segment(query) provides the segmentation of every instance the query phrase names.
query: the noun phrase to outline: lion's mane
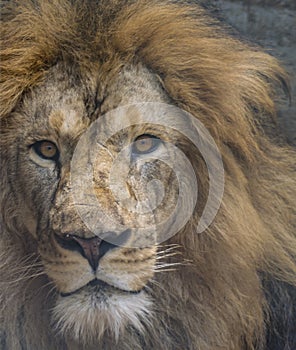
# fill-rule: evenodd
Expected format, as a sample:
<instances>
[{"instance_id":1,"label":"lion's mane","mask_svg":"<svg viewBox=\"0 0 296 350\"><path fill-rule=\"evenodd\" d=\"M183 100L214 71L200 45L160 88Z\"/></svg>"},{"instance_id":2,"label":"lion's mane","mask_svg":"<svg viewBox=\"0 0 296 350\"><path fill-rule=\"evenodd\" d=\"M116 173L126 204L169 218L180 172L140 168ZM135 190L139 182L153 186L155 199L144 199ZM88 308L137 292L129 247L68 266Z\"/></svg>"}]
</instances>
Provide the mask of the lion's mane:
<instances>
[{"instance_id":1,"label":"lion's mane","mask_svg":"<svg viewBox=\"0 0 296 350\"><path fill-rule=\"evenodd\" d=\"M142 335L129 330L122 334L116 349L264 349L286 349L285 345L296 349L295 333L296 255L295 216L296 183L295 176L295 152L287 147L278 146L266 136L260 125L261 117L271 118L276 114L274 86L283 84L286 76L275 59L262 51L233 37L200 7L189 2L104 0L98 2L61 0L45 1L3 1L0 63L1 67L0 99L1 103L1 155L3 159L1 167L1 250L0 254L1 312L1 348L13 350L28 346L32 349L61 349L67 348L62 337L54 335L50 321L50 312L55 296L38 260L37 248L22 224L19 213L22 209L13 196L6 162L13 162L16 155L9 155L9 140L10 115L21 100L24 93L41 82L48 69L60 60L77 64L83 72L89 65L101 67L103 81L109 72L116 72L127 63L140 62L157 75L172 102L200 119L215 140L222 154L225 168L225 192L220 209L212 225L203 234L195 234L192 223L171 240L181 246L183 256L188 262L175 270L162 275L158 282L161 287L151 291L155 301L155 315ZM100 348L112 347L112 339L106 338Z\"/></svg>"}]
</instances>

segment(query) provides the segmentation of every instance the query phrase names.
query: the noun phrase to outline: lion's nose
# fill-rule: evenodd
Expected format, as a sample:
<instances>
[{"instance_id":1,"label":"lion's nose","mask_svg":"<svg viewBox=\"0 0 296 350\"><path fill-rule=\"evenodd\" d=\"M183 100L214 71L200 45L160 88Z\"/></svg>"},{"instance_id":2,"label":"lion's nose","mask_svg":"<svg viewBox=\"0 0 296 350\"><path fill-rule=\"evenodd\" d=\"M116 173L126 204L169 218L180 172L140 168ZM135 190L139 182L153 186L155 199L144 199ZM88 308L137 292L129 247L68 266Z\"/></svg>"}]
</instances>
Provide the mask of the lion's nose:
<instances>
[{"instance_id":1,"label":"lion's nose","mask_svg":"<svg viewBox=\"0 0 296 350\"><path fill-rule=\"evenodd\" d=\"M96 236L90 238L86 238L72 234L67 234L62 237L56 234L55 238L58 243L62 248L74 251L78 251L83 257L87 259L91 267L96 271L100 259L110 250L117 247L118 245L113 244Z\"/></svg>"}]
</instances>

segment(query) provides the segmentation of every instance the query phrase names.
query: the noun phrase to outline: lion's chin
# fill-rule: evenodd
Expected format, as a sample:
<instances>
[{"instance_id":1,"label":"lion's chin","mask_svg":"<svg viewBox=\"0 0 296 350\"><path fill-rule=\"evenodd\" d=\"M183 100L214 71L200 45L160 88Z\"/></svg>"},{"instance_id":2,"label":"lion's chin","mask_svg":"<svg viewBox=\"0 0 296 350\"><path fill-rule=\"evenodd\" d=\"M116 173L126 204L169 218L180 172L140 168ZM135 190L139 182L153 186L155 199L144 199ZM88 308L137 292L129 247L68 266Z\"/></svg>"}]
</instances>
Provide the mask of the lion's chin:
<instances>
[{"instance_id":1,"label":"lion's chin","mask_svg":"<svg viewBox=\"0 0 296 350\"><path fill-rule=\"evenodd\" d=\"M117 341L121 332L128 326L132 326L142 333L145 322L147 324L151 318L152 303L148 295L143 290L139 292L126 292L101 282L99 283L90 283L77 291L59 296L53 311L53 327L63 333L67 338L71 338L83 344L87 344L97 342L105 333L112 334Z\"/></svg>"},{"instance_id":2,"label":"lion's chin","mask_svg":"<svg viewBox=\"0 0 296 350\"><path fill-rule=\"evenodd\" d=\"M94 279L91 281L86 285L82 287L71 292L64 293L62 292L59 294L63 297L67 297L75 294L85 289L88 290L94 295L99 298L101 297L104 299L105 295L122 294L137 294L141 292L141 290L126 290L115 286L105 282L99 279Z\"/></svg>"}]
</instances>

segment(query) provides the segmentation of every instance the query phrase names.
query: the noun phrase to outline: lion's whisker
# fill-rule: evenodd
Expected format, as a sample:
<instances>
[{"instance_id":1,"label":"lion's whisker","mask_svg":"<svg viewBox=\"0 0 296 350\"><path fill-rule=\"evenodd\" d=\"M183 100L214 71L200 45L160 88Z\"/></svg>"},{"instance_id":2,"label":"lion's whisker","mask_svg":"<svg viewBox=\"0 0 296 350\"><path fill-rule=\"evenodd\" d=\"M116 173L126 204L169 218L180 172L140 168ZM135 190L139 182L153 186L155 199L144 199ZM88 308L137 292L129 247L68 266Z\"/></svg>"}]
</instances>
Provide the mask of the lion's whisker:
<instances>
[{"instance_id":1,"label":"lion's whisker","mask_svg":"<svg viewBox=\"0 0 296 350\"><path fill-rule=\"evenodd\" d=\"M154 266L154 270L159 270L165 267L178 266L182 265L182 263L181 262L177 262L175 263L169 263L157 264Z\"/></svg>"},{"instance_id":2,"label":"lion's whisker","mask_svg":"<svg viewBox=\"0 0 296 350\"><path fill-rule=\"evenodd\" d=\"M156 260L159 260L174 256L179 255L181 254L177 252L174 253L166 254L165 254L161 256L156 256Z\"/></svg>"},{"instance_id":3,"label":"lion's whisker","mask_svg":"<svg viewBox=\"0 0 296 350\"><path fill-rule=\"evenodd\" d=\"M7 281L1 281L1 283L8 284L12 284L22 282L28 280L33 279L40 276L45 275L46 275L45 272L42 271L42 272L31 274L27 274L19 277L13 280Z\"/></svg>"}]
</instances>

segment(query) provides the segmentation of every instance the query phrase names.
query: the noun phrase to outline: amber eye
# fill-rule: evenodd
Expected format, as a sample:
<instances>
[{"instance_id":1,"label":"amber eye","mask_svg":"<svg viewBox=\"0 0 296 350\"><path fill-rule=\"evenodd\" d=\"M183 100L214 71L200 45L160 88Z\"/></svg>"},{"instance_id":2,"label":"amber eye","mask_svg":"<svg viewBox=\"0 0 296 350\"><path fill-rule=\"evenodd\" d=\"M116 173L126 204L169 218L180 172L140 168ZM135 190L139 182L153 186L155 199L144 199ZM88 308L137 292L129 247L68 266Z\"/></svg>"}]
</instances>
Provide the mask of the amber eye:
<instances>
[{"instance_id":1,"label":"amber eye","mask_svg":"<svg viewBox=\"0 0 296 350\"><path fill-rule=\"evenodd\" d=\"M134 154L142 154L149 153L155 150L159 145L161 141L160 139L153 135L147 134L143 134L135 139L132 150Z\"/></svg>"},{"instance_id":2,"label":"amber eye","mask_svg":"<svg viewBox=\"0 0 296 350\"><path fill-rule=\"evenodd\" d=\"M53 142L45 140L41 140L43 141L39 141L32 145L33 148L37 155L44 159L53 160L57 160L59 156L59 152L57 147Z\"/></svg>"}]
</instances>

